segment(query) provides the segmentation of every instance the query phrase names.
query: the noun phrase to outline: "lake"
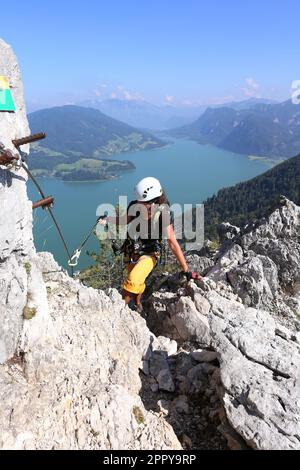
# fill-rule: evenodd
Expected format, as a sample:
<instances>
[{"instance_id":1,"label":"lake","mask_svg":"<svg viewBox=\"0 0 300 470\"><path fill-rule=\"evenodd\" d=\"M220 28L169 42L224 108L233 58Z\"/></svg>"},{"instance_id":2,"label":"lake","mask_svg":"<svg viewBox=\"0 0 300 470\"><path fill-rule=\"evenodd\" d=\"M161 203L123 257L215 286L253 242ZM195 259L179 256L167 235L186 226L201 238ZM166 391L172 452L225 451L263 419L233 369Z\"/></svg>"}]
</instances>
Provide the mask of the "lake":
<instances>
[{"instance_id":1,"label":"lake","mask_svg":"<svg viewBox=\"0 0 300 470\"><path fill-rule=\"evenodd\" d=\"M54 211L64 234L71 251L75 250L96 220L96 209L100 203L117 203L119 195L128 195L129 201L134 198L133 189L136 183L145 176L155 176L160 180L165 189L171 203L190 204L202 203L207 197L211 196L220 189L254 177L264 172L271 167L271 163L256 160L252 161L246 156L236 154L206 145L201 145L189 140L176 140L164 148L144 151L125 153L110 158L117 159L128 159L134 163L136 170L124 173L117 179L100 182L64 182L60 180L43 178L39 181L46 195L51 195L55 197ZM41 209L36 209L34 213L34 234L35 244L38 251L51 251L59 264L66 268L67 264L66 253L49 214ZM83 250L77 269L81 269L93 263L90 257L85 254L87 250L98 251L98 241L93 235ZM33 184L29 181L28 186L29 199L34 200L41 199Z\"/></svg>"}]
</instances>

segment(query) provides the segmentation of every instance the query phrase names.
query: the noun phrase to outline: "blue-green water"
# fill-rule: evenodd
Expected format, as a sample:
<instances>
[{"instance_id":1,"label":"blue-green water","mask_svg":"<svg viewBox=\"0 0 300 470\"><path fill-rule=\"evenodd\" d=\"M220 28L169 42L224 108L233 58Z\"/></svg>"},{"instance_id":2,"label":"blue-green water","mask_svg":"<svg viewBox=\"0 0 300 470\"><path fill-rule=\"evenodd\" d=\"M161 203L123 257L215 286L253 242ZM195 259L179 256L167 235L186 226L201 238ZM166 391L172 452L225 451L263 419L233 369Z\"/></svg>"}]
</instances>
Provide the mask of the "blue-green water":
<instances>
[{"instance_id":1,"label":"blue-green water","mask_svg":"<svg viewBox=\"0 0 300 470\"><path fill-rule=\"evenodd\" d=\"M46 195L52 195L56 198L54 210L72 252L76 248L96 220L96 210L98 205L102 203L117 203L119 195L127 195L130 201L134 197L133 188L137 181L146 176L155 176L162 182L171 203L192 204L200 203L220 189L254 177L270 168L270 164L260 161L250 161L247 157L229 152L210 146L204 146L188 140L178 140L164 148L123 154L112 158L132 160L137 169L126 173L117 179L103 182L73 183L52 179L40 179L40 183ZM38 251L50 251L62 266L67 267L67 259L62 243L48 214L40 208L34 211L34 231L35 243ZM82 252L78 269L91 265L93 261L86 254L86 250L95 251L98 247L97 239L93 235ZM35 200L41 199L34 186L29 181L28 190L30 199Z\"/></svg>"}]
</instances>

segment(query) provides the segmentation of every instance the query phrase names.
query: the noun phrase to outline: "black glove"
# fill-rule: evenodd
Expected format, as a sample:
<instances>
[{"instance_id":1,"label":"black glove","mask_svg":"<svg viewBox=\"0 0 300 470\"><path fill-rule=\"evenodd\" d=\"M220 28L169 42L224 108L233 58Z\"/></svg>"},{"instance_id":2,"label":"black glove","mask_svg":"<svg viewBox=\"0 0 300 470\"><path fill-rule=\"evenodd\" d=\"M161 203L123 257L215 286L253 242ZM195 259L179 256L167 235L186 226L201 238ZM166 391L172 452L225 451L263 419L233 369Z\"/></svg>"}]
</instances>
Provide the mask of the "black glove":
<instances>
[{"instance_id":1,"label":"black glove","mask_svg":"<svg viewBox=\"0 0 300 470\"><path fill-rule=\"evenodd\" d=\"M190 280L194 280L198 286L203 288L204 284L204 280L197 272L193 271L194 272L182 272L182 273L186 278L189 283Z\"/></svg>"}]
</instances>

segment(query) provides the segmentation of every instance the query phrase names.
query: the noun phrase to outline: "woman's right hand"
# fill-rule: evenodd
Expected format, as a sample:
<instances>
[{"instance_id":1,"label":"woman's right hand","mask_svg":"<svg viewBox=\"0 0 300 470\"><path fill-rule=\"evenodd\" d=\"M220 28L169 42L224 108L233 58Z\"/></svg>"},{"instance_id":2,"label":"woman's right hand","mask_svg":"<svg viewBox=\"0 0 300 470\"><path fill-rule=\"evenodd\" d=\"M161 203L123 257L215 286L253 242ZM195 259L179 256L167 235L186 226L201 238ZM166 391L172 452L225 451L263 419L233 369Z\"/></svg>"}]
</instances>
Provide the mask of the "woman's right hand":
<instances>
[{"instance_id":1,"label":"woman's right hand","mask_svg":"<svg viewBox=\"0 0 300 470\"><path fill-rule=\"evenodd\" d=\"M99 216L98 223L98 224L102 226L106 226L108 224L107 217L108 216L101 216L100 218Z\"/></svg>"}]
</instances>

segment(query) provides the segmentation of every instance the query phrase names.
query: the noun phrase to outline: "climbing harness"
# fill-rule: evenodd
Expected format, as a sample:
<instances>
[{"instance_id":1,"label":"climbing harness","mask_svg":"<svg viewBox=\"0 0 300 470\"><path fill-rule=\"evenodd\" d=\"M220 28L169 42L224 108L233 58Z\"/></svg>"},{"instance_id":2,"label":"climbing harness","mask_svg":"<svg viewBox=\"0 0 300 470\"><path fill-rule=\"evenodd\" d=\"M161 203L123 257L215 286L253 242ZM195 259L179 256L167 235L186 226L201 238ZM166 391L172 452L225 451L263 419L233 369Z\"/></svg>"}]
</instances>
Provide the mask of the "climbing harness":
<instances>
[{"instance_id":1,"label":"climbing harness","mask_svg":"<svg viewBox=\"0 0 300 470\"><path fill-rule=\"evenodd\" d=\"M135 239L132 238L128 235L123 247L123 251L125 254L126 261L133 264L138 262L138 257L145 255L153 254L157 260L157 265L166 265L167 249L167 244L161 233L158 239L150 239L145 242L139 237ZM152 221L152 227L157 226L164 211L168 208L168 204L161 204L153 216Z\"/></svg>"},{"instance_id":2,"label":"climbing harness","mask_svg":"<svg viewBox=\"0 0 300 470\"><path fill-rule=\"evenodd\" d=\"M157 258L161 265L163 257L163 245L162 241L158 240L153 240L153 242L143 244L140 240L134 240L127 238L124 243L120 247L117 239L111 239L111 244L114 255L118 256L122 254L130 258L130 262L135 262L133 259L133 254L138 255L153 253ZM104 220L107 216L107 213L98 217L98 218L93 226L77 249L73 253L68 262L69 266L73 268L77 266L83 248L86 244L93 233L98 224L100 220ZM156 217L155 222L157 222L165 206L160 206L158 212L155 216ZM104 229L108 232L109 230L107 224Z\"/></svg>"},{"instance_id":3,"label":"climbing harness","mask_svg":"<svg viewBox=\"0 0 300 470\"><path fill-rule=\"evenodd\" d=\"M127 238L124 243L120 250L121 252L125 254L125 259L127 263L134 264L138 262L139 257L152 254L157 258L158 264L161 264L162 254L162 244L160 240L149 240L149 243L143 243L140 239L134 240Z\"/></svg>"}]
</instances>

